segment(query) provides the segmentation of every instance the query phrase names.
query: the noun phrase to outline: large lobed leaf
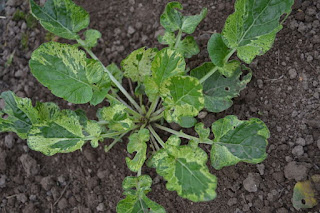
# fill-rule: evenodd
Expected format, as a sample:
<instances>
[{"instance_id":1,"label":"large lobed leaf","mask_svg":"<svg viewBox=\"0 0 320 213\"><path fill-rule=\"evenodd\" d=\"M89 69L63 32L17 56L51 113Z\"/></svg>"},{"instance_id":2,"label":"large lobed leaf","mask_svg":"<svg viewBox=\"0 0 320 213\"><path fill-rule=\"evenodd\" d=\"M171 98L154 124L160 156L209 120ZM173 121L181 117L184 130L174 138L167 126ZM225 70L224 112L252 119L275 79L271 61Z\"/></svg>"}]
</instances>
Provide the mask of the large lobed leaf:
<instances>
[{"instance_id":1,"label":"large lobed leaf","mask_svg":"<svg viewBox=\"0 0 320 213\"><path fill-rule=\"evenodd\" d=\"M187 145L180 145L180 139L176 136L171 136L166 143L164 148L156 152L148 163L148 165L156 169L157 173L162 176L167 182L166 186L168 190L177 192L179 196L183 197L195 202L213 200L216 196L215 190L217 186L217 181L215 176L210 173L206 165L207 159L207 154L203 150L196 146L192 146L192 142Z\"/></svg>"},{"instance_id":2,"label":"large lobed leaf","mask_svg":"<svg viewBox=\"0 0 320 213\"><path fill-rule=\"evenodd\" d=\"M224 28L222 32L223 39L228 47L232 49L237 50L237 54L240 59L249 64L258 55L262 55L271 48L275 39L276 33L282 29L282 22L279 23L280 19L283 14L290 14L294 0L237 0L234 13L228 17Z\"/></svg>"},{"instance_id":3,"label":"large lobed leaf","mask_svg":"<svg viewBox=\"0 0 320 213\"><path fill-rule=\"evenodd\" d=\"M135 158L131 159L127 157L126 160L128 167L131 171L138 172L141 168L143 165L147 157L146 154L147 150L147 146L146 142L148 142L150 138L150 134L148 130L146 129L142 129L135 133L129 136L129 142L127 146L127 151L131 154L134 152L136 152Z\"/></svg>"},{"instance_id":4,"label":"large lobed leaf","mask_svg":"<svg viewBox=\"0 0 320 213\"><path fill-rule=\"evenodd\" d=\"M211 112L220 112L225 110L232 106L233 102L231 99L239 95L240 91L244 89L247 83L250 82L252 75L251 71L240 79L240 77L242 74L242 68L243 68L240 64L231 62L231 64L227 64L224 68L217 71L210 76L207 80L203 82L203 92L205 101L204 103L207 110ZM204 63L204 64L196 68L191 71L191 75L199 79L200 79L216 67L211 63Z\"/></svg>"},{"instance_id":5,"label":"large lobed leaf","mask_svg":"<svg viewBox=\"0 0 320 213\"><path fill-rule=\"evenodd\" d=\"M212 164L215 169L220 169L226 166L236 165L238 162L259 163L263 161L267 156L266 152L266 148L268 143L267 140L270 136L269 130L266 126L261 120L256 118L252 118L247 121L243 121L239 120L236 116L231 115L212 123L212 131L215 137L213 143L211 153L211 160Z\"/></svg>"},{"instance_id":6,"label":"large lobed leaf","mask_svg":"<svg viewBox=\"0 0 320 213\"><path fill-rule=\"evenodd\" d=\"M152 179L147 175L143 175L138 177L126 177L123 182L122 186L125 191L126 198L120 201L117 205L117 213L145 213L149 212L156 213L164 213L166 212L162 206L156 203L149 199L146 195L151 189Z\"/></svg>"},{"instance_id":7,"label":"large lobed leaf","mask_svg":"<svg viewBox=\"0 0 320 213\"><path fill-rule=\"evenodd\" d=\"M41 25L47 30L61 37L68 39L78 39L80 36L76 34L81 30L87 28L89 24L89 14L82 8L74 3L70 0L47 0L44 6L45 7L41 7L32 0L30 2L31 12L35 18L39 20Z\"/></svg>"},{"instance_id":8,"label":"large lobed leaf","mask_svg":"<svg viewBox=\"0 0 320 213\"><path fill-rule=\"evenodd\" d=\"M102 65L99 62L92 59L87 59L85 52L81 51L77 47L66 44L62 44L55 42L50 42L41 45L38 49L34 51L29 62L32 74L45 86L51 90L53 94L66 100L72 103L86 103L90 101L95 105L101 102L109 91L111 83L106 73L103 73Z\"/></svg>"},{"instance_id":9,"label":"large lobed leaf","mask_svg":"<svg viewBox=\"0 0 320 213\"><path fill-rule=\"evenodd\" d=\"M1 98L3 98L5 102L5 108L0 113L0 132L9 131L15 132L22 138L28 140L28 146L32 149L41 152L46 155L53 155L57 153L65 153L74 151L81 148L85 141L91 140L91 142L95 147L100 139L101 130L99 126L93 121L87 120L87 118L82 115L82 121L76 113L69 110L64 110L60 111L59 107L53 103L38 103L34 108L29 98L20 98L16 96L12 92L8 91L1 94ZM2 116L6 116L3 119Z\"/></svg>"}]
</instances>

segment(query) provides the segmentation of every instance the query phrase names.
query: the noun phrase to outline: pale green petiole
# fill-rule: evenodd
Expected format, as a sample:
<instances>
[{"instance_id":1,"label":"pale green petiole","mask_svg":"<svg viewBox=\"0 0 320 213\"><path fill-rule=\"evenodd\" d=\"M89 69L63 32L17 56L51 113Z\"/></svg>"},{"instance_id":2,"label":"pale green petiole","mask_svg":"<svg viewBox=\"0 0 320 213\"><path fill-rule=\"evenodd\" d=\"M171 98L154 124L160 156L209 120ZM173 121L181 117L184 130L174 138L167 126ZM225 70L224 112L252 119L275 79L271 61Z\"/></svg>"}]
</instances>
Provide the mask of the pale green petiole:
<instances>
[{"instance_id":1,"label":"pale green petiole","mask_svg":"<svg viewBox=\"0 0 320 213\"><path fill-rule=\"evenodd\" d=\"M151 133L160 145L164 148L165 147L165 143L163 141L160 137L150 125L149 124L148 129L149 129Z\"/></svg>"},{"instance_id":2,"label":"pale green petiole","mask_svg":"<svg viewBox=\"0 0 320 213\"><path fill-rule=\"evenodd\" d=\"M198 141L199 139L199 138L188 135L182 132L179 132L166 127L162 126L158 124L154 124L155 127L168 132L173 134L179 137L184 138L191 140L195 140Z\"/></svg>"},{"instance_id":3,"label":"pale green petiole","mask_svg":"<svg viewBox=\"0 0 320 213\"><path fill-rule=\"evenodd\" d=\"M119 98L117 99L111 95L107 94L106 98L107 97L110 100L115 100L119 101L127 107L126 110L129 114L133 115L134 117L138 119L142 118L142 115L141 115L135 111L125 102L121 99Z\"/></svg>"},{"instance_id":4,"label":"pale green petiole","mask_svg":"<svg viewBox=\"0 0 320 213\"><path fill-rule=\"evenodd\" d=\"M150 116L155 110L157 106L159 101L159 97L153 102L152 103L146 115L146 118L149 118Z\"/></svg>"},{"instance_id":5,"label":"pale green petiole","mask_svg":"<svg viewBox=\"0 0 320 213\"><path fill-rule=\"evenodd\" d=\"M175 47L173 48L177 49L181 40L182 34L182 30L179 30L178 34L176 38Z\"/></svg>"},{"instance_id":6,"label":"pale green petiole","mask_svg":"<svg viewBox=\"0 0 320 213\"><path fill-rule=\"evenodd\" d=\"M163 118L164 114L163 112L159 114L152 117L151 117L149 121L151 122L159 120L162 118Z\"/></svg>"},{"instance_id":7,"label":"pale green petiole","mask_svg":"<svg viewBox=\"0 0 320 213\"><path fill-rule=\"evenodd\" d=\"M126 97L133 105L139 112L140 113L142 113L142 109L141 108L137 103L123 87L110 72L97 57L89 48L85 47L85 43L80 39L77 39L77 41L87 52L90 56L101 64L105 72L109 75L110 79L118 88Z\"/></svg>"},{"instance_id":8,"label":"pale green petiole","mask_svg":"<svg viewBox=\"0 0 320 213\"><path fill-rule=\"evenodd\" d=\"M104 149L106 153L107 152L114 146L114 145L120 141L122 137L126 135L128 132L126 132L120 135L120 136L115 139L114 140L109 146L106 145Z\"/></svg>"}]
</instances>

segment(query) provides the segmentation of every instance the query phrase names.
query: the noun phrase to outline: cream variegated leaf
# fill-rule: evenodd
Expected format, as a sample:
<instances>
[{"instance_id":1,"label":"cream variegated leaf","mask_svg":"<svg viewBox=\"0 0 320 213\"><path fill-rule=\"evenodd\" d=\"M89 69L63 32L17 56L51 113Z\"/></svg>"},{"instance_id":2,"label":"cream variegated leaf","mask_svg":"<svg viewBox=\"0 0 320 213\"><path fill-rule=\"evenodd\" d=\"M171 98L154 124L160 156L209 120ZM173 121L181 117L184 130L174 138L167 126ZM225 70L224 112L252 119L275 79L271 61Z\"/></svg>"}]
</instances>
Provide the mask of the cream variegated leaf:
<instances>
[{"instance_id":1,"label":"cream variegated leaf","mask_svg":"<svg viewBox=\"0 0 320 213\"><path fill-rule=\"evenodd\" d=\"M188 76L174 76L166 81L161 88L160 92L162 97L164 101L163 104L165 107L165 119L169 122L175 122L180 123L182 117L186 117L187 116L192 117L196 116L199 112L204 106L204 99L202 91L202 86L198 79Z\"/></svg>"},{"instance_id":2,"label":"cream variegated leaf","mask_svg":"<svg viewBox=\"0 0 320 213\"><path fill-rule=\"evenodd\" d=\"M181 141L177 136L171 136L167 141L164 148L156 152L147 164L151 167L156 168L157 173L167 181L166 188L171 191L176 191L179 196L183 197L195 202L213 200L216 196L215 190L217 186L217 181L215 176L210 173L206 165L207 159L207 154L200 148L193 145L193 141L188 144L190 145L180 145Z\"/></svg>"},{"instance_id":3,"label":"cream variegated leaf","mask_svg":"<svg viewBox=\"0 0 320 213\"><path fill-rule=\"evenodd\" d=\"M142 175L138 177L134 177L130 176L125 178L122 184L123 188L125 191L126 198L120 201L117 205L117 213L154 213L164 213L166 212L162 206L149 199L146 195L151 189L152 179L147 175Z\"/></svg>"},{"instance_id":4,"label":"cream variegated leaf","mask_svg":"<svg viewBox=\"0 0 320 213\"><path fill-rule=\"evenodd\" d=\"M270 136L269 130L266 126L261 120L256 118L252 118L247 121L243 121L239 120L236 116L231 115L212 123L212 131L215 137L213 143L211 153L211 160L212 164L215 169L220 169L226 166L234 165L240 162L255 163L259 163L263 161L267 156L266 152L266 148L268 143L267 140Z\"/></svg>"},{"instance_id":5,"label":"cream variegated leaf","mask_svg":"<svg viewBox=\"0 0 320 213\"><path fill-rule=\"evenodd\" d=\"M88 27L89 23L89 15L84 9L72 2L72 0L47 0L44 6L45 7L41 7L32 0L30 0L30 4L31 12L34 17L39 20L41 25L47 30L56 35L68 39L72 39L74 40L79 38L78 32Z\"/></svg>"},{"instance_id":6,"label":"cream variegated leaf","mask_svg":"<svg viewBox=\"0 0 320 213\"><path fill-rule=\"evenodd\" d=\"M129 142L127 146L127 151L131 154L136 151L135 158L131 159L127 157L126 160L127 165L130 170L134 172L138 172L140 170L143 165L147 157L146 155L147 149L147 145L146 143L148 142L150 138L150 134L148 130L146 129L142 129L135 133L129 136Z\"/></svg>"}]
</instances>

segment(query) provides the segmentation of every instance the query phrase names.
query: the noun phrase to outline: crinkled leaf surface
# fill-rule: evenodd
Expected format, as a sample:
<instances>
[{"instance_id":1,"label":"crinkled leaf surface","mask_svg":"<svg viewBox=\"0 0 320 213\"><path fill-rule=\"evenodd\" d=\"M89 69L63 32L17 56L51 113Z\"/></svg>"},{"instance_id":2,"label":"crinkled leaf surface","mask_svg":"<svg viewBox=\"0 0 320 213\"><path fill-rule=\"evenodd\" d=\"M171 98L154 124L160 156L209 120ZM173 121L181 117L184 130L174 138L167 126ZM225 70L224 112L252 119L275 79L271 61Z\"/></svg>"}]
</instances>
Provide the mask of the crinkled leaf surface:
<instances>
[{"instance_id":1,"label":"crinkled leaf surface","mask_svg":"<svg viewBox=\"0 0 320 213\"><path fill-rule=\"evenodd\" d=\"M160 94L160 89L165 81L171 77L174 76L181 75L185 72L185 68L186 64L183 56L178 52L174 50L167 48L163 49L157 53L152 63L151 69L152 71L152 76L147 78L146 79L145 83L146 93L151 100L151 101L158 97Z\"/></svg>"},{"instance_id":2,"label":"crinkled leaf surface","mask_svg":"<svg viewBox=\"0 0 320 213\"><path fill-rule=\"evenodd\" d=\"M97 122L92 120L88 120L85 126L84 131L85 129L84 134L85 136L89 136L92 137L91 142L90 142L92 147L95 148L99 147L98 146L98 142L103 138L100 137L102 130L100 126Z\"/></svg>"},{"instance_id":3,"label":"crinkled leaf surface","mask_svg":"<svg viewBox=\"0 0 320 213\"><path fill-rule=\"evenodd\" d=\"M68 39L77 39L80 37L76 34L81 30L87 28L89 24L89 14L82 8L78 6L70 0L47 0L44 6L45 7L41 7L34 2L34 0L30 0L31 12L35 18L39 20L41 25L47 30L56 35Z\"/></svg>"},{"instance_id":4,"label":"crinkled leaf surface","mask_svg":"<svg viewBox=\"0 0 320 213\"><path fill-rule=\"evenodd\" d=\"M126 177L123 182L122 186L125 191L126 198L120 201L117 205L117 213L152 213L164 213L166 212L162 206L156 203L149 199L146 195L151 189L152 179L147 175L143 175L138 177Z\"/></svg>"},{"instance_id":5,"label":"crinkled leaf surface","mask_svg":"<svg viewBox=\"0 0 320 213\"><path fill-rule=\"evenodd\" d=\"M318 204L316 197L316 192L312 183L309 179L308 181L298 182L295 184L293 194L292 201L293 205L296 210L311 208L312 208Z\"/></svg>"},{"instance_id":6,"label":"crinkled leaf surface","mask_svg":"<svg viewBox=\"0 0 320 213\"><path fill-rule=\"evenodd\" d=\"M151 75L151 64L158 50L154 48L147 49L144 47L134 51L125 59L121 62L121 66L124 71L124 75L129 78L133 80L131 81L138 82L144 82L145 77Z\"/></svg>"},{"instance_id":7,"label":"crinkled leaf surface","mask_svg":"<svg viewBox=\"0 0 320 213\"><path fill-rule=\"evenodd\" d=\"M229 108L233 103L232 98L238 96L241 90L245 88L247 83L251 80L252 75L251 71L247 74L242 77L242 80L239 79L242 73L241 66L238 66L234 71L227 71L225 70L223 71L229 73L229 77L222 75L220 71L217 71L206 80L203 84L203 90L205 101L205 107L208 111L213 112L220 112L225 110ZM191 75L199 79L200 79L213 69L214 65L211 63L204 63L204 64L196 68L191 71Z\"/></svg>"},{"instance_id":8,"label":"crinkled leaf surface","mask_svg":"<svg viewBox=\"0 0 320 213\"><path fill-rule=\"evenodd\" d=\"M190 58L194 55L197 55L200 51L199 47L195 40L193 36L188 36L180 42L179 43L177 49L177 51L181 52L181 54L183 54L185 58Z\"/></svg>"},{"instance_id":9,"label":"crinkled leaf surface","mask_svg":"<svg viewBox=\"0 0 320 213\"><path fill-rule=\"evenodd\" d=\"M200 14L192 16L184 16L176 9L182 10L183 8L180 2L171 2L166 5L165 12L161 15L160 20L161 25L167 30L167 31L172 32L179 30L186 33L191 34L193 33L200 22L204 19L207 14L207 9L205 8L202 10Z\"/></svg>"},{"instance_id":10,"label":"crinkled leaf surface","mask_svg":"<svg viewBox=\"0 0 320 213\"><path fill-rule=\"evenodd\" d=\"M208 43L208 47L207 47L210 59L216 66L223 67L225 63L225 57L229 54L231 50L228 48L224 42L222 37L221 34L217 33L216 33L212 35Z\"/></svg>"},{"instance_id":11,"label":"crinkled leaf surface","mask_svg":"<svg viewBox=\"0 0 320 213\"><path fill-rule=\"evenodd\" d=\"M179 196L183 197L195 202L213 200L216 196L215 190L217 186L217 181L215 176L210 173L206 165L207 159L207 155L201 148L188 145L180 146L180 139L176 136L171 136L165 144L165 148L158 151L154 154L148 164L152 167L156 169L157 173L162 176L167 182L166 186L168 190L177 192Z\"/></svg>"},{"instance_id":12,"label":"crinkled leaf surface","mask_svg":"<svg viewBox=\"0 0 320 213\"><path fill-rule=\"evenodd\" d=\"M84 35L85 35L84 46L90 48L95 47L97 45L98 39L102 38L101 37L101 33L98 30L90 29L86 31L85 30Z\"/></svg>"},{"instance_id":13,"label":"crinkled leaf surface","mask_svg":"<svg viewBox=\"0 0 320 213\"><path fill-rule=\"evenodd\" d=\"M148 142L150 138L150 134L148 130L146 129L142 129L135 133L129 136L129 142L127 146L127 151L131 154L136 151L136 156L132 159L128 158L127 156L126 161L128 167L131 171L138 172L139 170L143 165L146 159L146 156L147 146L146 142Z\"/></svg>"},{"instance_id":14,"label":"crinkled leaf surface","mask_svg":"<svg viewBox=\"0 0 320 213\"><path fill-rule=\"evenodd\" d=\"M134 124L133 120L132 119L128 114L126 111L126 107L122 104L116 103L108 107L104 107L98 110L97 115L98 119L103 121L107 121L109 129L116 131L121 131L130 129Z\"/></svg>"},{"instance_id":15,"label":"crinkled leaf surface","mask_svg":"<svg viewBox=\"0 0 320 213\"><path fill-rule=\"evenodd\" d=\"M29 62L32 74L45 86L51 90L53 94L66 100L72 103L77 103L77 104L89 102L93 96L93 90L100 90L106 88L89 83L97 82L100 77L101 79L101 67L98 62L95 63L87 59L85 52L79 50L75 47L67 44L62 44L55 42L50 42L41 45L38 49L33 52L31 59Z\"/></svg>"},{"instance_id":16,"label":"crinkled leaf surface","mask_svg":"<svg viewBox=\"0 0 320 213\"><path fill-rule=\"evenodd\" d=\"M17 133L20 138L26 139L29 132L33 124L40 122L40 119L46 117L46 115L39 115L38 111L33 107L30 99L17 97L12 91L8 91L2 93L0 97L4 100L5 104L5 108L1 111L0 109L0 132L7 132L11 131ZM3 116L8 116L4 119Z\"/></svg>"},{"instance_id":17,"label":"crinkled leaf surface","mask_svg":"<svg viewBox=\"0 0 320 213\"><path fill-rule=\"evenodd\" d=\"M236 49L238 57L245 62L250 63L258 55L262 55L272 47L277 32L278 32L282 29L282 25L279 23L281 16L285 13L290 14L294 0L237 0L235 7L235 12L227 18L222 34L224 39L228 47L232 49Z\"/></svg>"},{"instance_id":18,"label":"crinkled leaf surface","mask_svg":"<svg viewBox=\"0 0 320 213\"><path fill-rule=\"evenodd\" d=\"M236 116L230 115L213 123L212 128L215 138L214 137L211 153L211 160L212 164L215 169L220 169L226 166L236 165L239 162L256 163L260 163L266 158L267 154L266 155L267 140L270 135L269 131L265 124L259 119L253 118L247 121L243 121L239 120Z\"/></svg>"},{"instance_id":19,"label":"crinkled leaf surface","mask_svg":"<svg viewBox=\"0 0 320 213\"><path fill-rule=\"evenodd\" d=\"M165 107L165 111L164 118L169 122L179 122L180 117L191 116L196 116L199 112L204 106L204 100L202 90L202 86L198 80L198 79L188 76L174 76L164 83L163 87L161 89L161 94L164 100L163 104Z\"/></svg>"}]
</instances>

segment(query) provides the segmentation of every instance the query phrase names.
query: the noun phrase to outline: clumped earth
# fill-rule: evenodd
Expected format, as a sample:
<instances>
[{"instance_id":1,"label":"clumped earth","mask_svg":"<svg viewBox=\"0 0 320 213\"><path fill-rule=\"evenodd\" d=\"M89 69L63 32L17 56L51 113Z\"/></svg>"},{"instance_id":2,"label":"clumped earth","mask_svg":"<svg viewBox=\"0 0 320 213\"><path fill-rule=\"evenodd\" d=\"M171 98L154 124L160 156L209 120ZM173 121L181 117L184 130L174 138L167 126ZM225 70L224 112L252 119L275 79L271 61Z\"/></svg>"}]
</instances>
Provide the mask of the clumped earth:
<instances>
[{"instance_id":1,"label":"clumped earth","mask_svg":"<svg viewBox=\"0 0 320 213\"><path fill-rule=\"evenodd\" d=\"M259 165L251 165L243 163L217 171L211 168L211 172L217 175L219 182L217 198L212 202L194 203L181 198L174 192L170 192L165 189L165 181L151 169L144 169L143 173L149 173L154 180L153 191L148 195L172 213L213 212L239 213L243 212L282 213L295 212L291 202L294 184L298 181L305 180L314 174L320 174L320 7L320 1L304 0L296 0L292 13L285 23L284 28L278 35L274 47L265 55L257 58L251 66L254 72L253 80L235 101L233 106L225 112L218 114L202 112L200 119L209 127L213 121L233 113L241 119L258 117L267 124L271 132L268 150L268 158ZM115 212L117 202L123 198L121 184L124 177L131 174L125 164L126 150L126 140L115 147L108 153L104 153L102 144L96 150L87 145L83 150L68 154L59 154L52 157L48 157L28 149L26 142L20 139L14 134L0 133L0 212L82 212ZM91 15L91 27L100 31L103 35L94 51L105 64L113 62L118 63L132 51L142 46L153 47L160 47L155 38L164 31L159 24L159 17L167 2L159 0L110 0L106 1L94 0L75 0L76 3L84 7ZM32 51L42 43L53 38L28 16L20 18L19 11L28 14L28 0L8 0L5 5L3 0L0 3L0 14L6 18L0 20L0 92L12 90L22 97L28 97L35 101L50 101L58 103L63 108L75 108L80 107L86 110L93 120L95 108L88 105L76 106L54 96L31 75L28 64ZM213 32L220 32L227 16L233 12L234 1L216 0L183 0L184 9L191 14L199 12L203 6L208 8L208 15L194 34L202 49L201 53L188 61L191 68L209 60L205 45ZM187 134L196 134L192 129L186 129ZM320 207L316 206L310 212L318 212ZM5 104L0 101L0 108Z\"/></svg>"}]
</instances>

